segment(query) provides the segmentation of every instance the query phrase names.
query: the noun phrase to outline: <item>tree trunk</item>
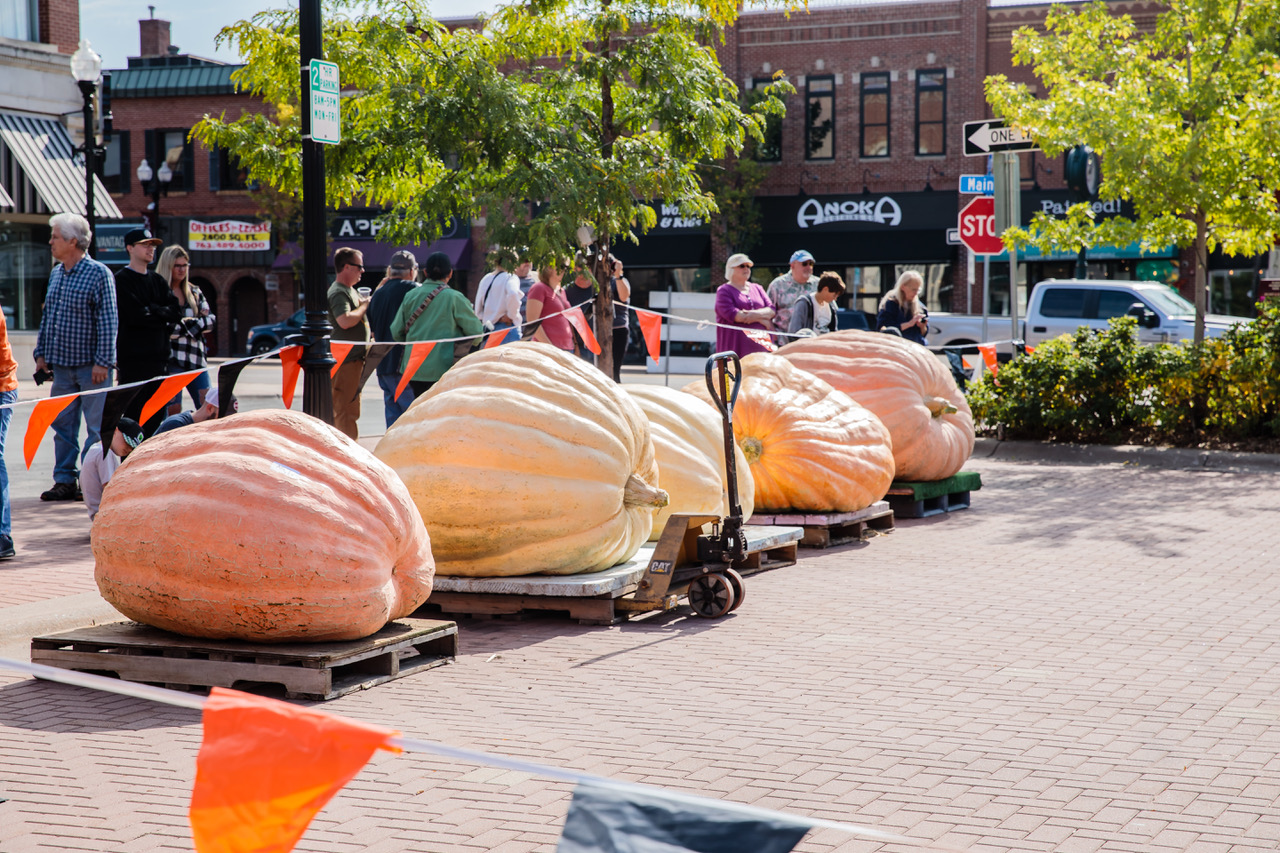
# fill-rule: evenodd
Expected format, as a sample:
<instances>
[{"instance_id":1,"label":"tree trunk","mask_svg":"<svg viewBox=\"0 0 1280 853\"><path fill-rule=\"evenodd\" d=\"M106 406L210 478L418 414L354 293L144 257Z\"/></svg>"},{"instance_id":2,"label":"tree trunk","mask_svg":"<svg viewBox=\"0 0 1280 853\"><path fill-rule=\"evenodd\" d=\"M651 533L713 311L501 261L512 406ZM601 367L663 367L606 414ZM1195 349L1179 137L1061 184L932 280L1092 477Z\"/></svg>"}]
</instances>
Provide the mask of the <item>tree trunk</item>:
<instances>
[{"instance_id":1,"label":"tree trunk","mask_svg":"<svg viewBox=\"0 0 1280 853\"><path fill-rule=\"evenodd\" d=\"M1197 345L1201 344L1204 338L1207 295L1206 279L1207 273L1207 218L1204 209L1199 209L1195 217L1196 231L1195 254L1194 291L1195 321L1193 342Z\"/></svg>"},{"instance_id":2,"label":"tree trunk","mask_svg":"<svg viewBox=\"0 0 1280 853\"><path fill-rule=\"evenodd\" d=\"M595 334L602 352L597 356L597 366L612 380L613 374L612 328L613 320L613 306L611 289L609 283L611 271L609 261L609 235L602 235L598 244L600 251L594 272L598 286L598 293L594 306Z\"/></svg>"}]
</instances>

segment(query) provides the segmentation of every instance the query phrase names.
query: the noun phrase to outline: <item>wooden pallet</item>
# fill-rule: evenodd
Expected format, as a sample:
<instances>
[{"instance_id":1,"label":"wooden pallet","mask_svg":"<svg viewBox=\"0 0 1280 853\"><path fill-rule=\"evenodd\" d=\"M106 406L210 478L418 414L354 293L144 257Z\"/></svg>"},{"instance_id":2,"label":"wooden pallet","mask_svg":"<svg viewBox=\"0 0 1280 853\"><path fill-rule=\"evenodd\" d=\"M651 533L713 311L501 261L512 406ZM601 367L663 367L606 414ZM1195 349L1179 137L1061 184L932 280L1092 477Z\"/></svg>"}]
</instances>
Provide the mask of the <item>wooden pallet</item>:
<instances>
[{"instance_id":1,"label":"wooden pallet","mask_svg":"<svg viewBox=\"0 0 1280 853\"><path fill-rule=\"evenodd\" d=\"M971 492L981 489L981 481L979 472L962 472L944 480L927 482L893 481L886 497L899 518L922 518L969 508L971 501Z\"/></svg>"},{"instance_id":2,"label":"wooden pallet","mask_svg":"<svg viewBox=\"0 0 1280 853\"><path fill-rule=\"evenodd\" d=\"M248 690L265 685L283 688L285 698L325 700L448 663L457 656L458 642L456 623L405 617L362 640L322 643L258 644L239 641L219 641L185 637L133 622L117 622L32 638L31 662L73 670L111 675L122 679L180 689L223 687Z\"/></svg>"},{"instance_id":3,"label":"wooden pallet","mask_svg":"<svg viewBox=\"0 0 1280 853\"><path fill-rule=\"evenodd\" d=\"M619 605L617 600L635 591L648 566L655 547L650 542L629 561L602 572L574 575L530 575L496 578L435 577L433 594L417 614L489 617L522 617L537 612L563 613L583 624L609 625L618 623L638 614ZM733 566L744 576L796 564L797 546L803 532L798 528L771 528L749 525L745 529L748 557ZM674 595L667 598L664 610L678 606L679 598Z\"/></svg>"},{"instance_id":4,"label":"wooden pallet","mask_svg":"<svg viewBox=\"0 0 1280 853\"><path fill-rule=\"evenodd\" d=\"M796 526L804 527L804 535L798 544L802 547L824 548L861 541L872 531L884 533L892 532L894 528L894 512L887 501L879 501L859 511L844 513L800 513L756 514L751 517L752 524Z\"/></svg>"}]
</instances>

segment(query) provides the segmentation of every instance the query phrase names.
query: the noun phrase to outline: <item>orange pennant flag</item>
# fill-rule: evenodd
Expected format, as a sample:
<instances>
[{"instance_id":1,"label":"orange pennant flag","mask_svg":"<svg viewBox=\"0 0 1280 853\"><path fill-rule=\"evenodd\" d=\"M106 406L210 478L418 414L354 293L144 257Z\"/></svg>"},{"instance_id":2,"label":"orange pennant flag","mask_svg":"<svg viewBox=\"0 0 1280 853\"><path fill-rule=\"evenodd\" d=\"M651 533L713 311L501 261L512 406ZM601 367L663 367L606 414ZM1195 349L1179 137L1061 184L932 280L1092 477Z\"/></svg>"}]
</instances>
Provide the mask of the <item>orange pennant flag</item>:
<instances>
[{"instance_id":1,"label":"orange pennant flag","mask_svg":"<svg viewBox=\"0 0 1280 853\"><path fill-rule=\"evenodd\" d=\"M30 469L38 447L53 421L67 406L77 399L79 395L70 395L63 397L54 397L37 402L29 418L24 440L24 455L27 469ZM78 422L74 428L79 429Z\"/></svg>"},{"instance_id":2,"label":"orange pennant flag","mask_svg":"<svg viewBox=\"0 0 1280 853\"><path fill-rule=\"evenodd\" d=\"M649 356L656 362L660 362L661 348L661 339L662 317L657 314L637 309L637 320L643 335Z\"/></svg>"},{"instance_id":3,"label":"orange pennant flag","mask_svg":"<svg viewBox=\"0 0 1280 853\"><path fill-rule=\"evenodd\" d=\"M143 407L140 414L140 423L144 424L158 411L165 406L189 384L197 376L199 372L192 372L168 377L161 384L159 388L152 396Z\"/></svg>"},{"instance_id":4,"label":"orange pennant flag","mask_svg":"<svg viewBox=\"0 0 1280 853\"><path fill-rule=\"evenodd\" d=\"M432 341L414 343L411 348L407 364L404 369L403 374L395 392L394 398L398 399L422 363L434 347L436 342Z\"/></svg>"},{"instance_id":5,"label":"orange pennant flag","mask_svg":"<svg viewBox=\"0 0 1280 853\"><path fill-rule=\"evenodd\" d=\"M1031 345L1024 345L1024 350L1027 355L1031 355L1034 351L1035 347Z\"/></svg>"},{"instance_id":6,"label":"orange pennant flag","mask_svg":"<svg viewBox=\"0 0 1280 853\"><path fill-rule=\"evenodd\" d=\"M511 331L511 329L502 329L490 333L483 348L485 349L499 345L504 341L506 337Z\"/></svg>"},{"instance_id":7,"label":"orange pennant flag","mask_svg":"<svg viewBox=\"0 0 1280 853\"><path fill-rule=\"evenodd\" d=\"M996 351L996 346L993 344L977 344L983 359L986 367L993 377L997 374L998 362Z\"/></svg>"},{"instance_id":8,"label":"orange pennant flag","mask_svg":"<svg viewBox=\"0 0 1280 853\"><path fill-rule=\"evenodd\" d=\"M601 351L600 346L590 327L587 323L581 307L575 306L563 314L577 332L592 353L599 355Z\"/></svg>"},{"instance_id":9,"label":"orange pennant flag","mask_svg":"<svg viewBox=\"0 0 1280 853\"><path fill-rule=\"evenodd\" d=\"M335 341L331 341L330 346L331 352L336 362L331 371L331 379L338 371L342 366L348 355L354 347L354 343Z\"/></svg>"},{"instance_id":10,"label":"orange pennant flag","mask_svg":"<svg viewBox=\"0 0 1280 853\"><path fill-rule=\"evenodd\" d=\"M203 708L203 741L197 757L196 773L189 813L197 853L289 853L316 814L366 764L376 749L398 750L386 742L399 733L290 703L214 687Z\"/></svg>"},{"instance_id":11,"label":"orange pennant flag","mask_svg":"<svg viewBox=\"0 0 1280 853\"><path fill-rule=\"evenodd\" d=\"M299 344L282 349L279 354L282 367L282 399L287 409L291 408L293 398L300 371L300 359L303 349Z\"/></svg>"}]
</instances>

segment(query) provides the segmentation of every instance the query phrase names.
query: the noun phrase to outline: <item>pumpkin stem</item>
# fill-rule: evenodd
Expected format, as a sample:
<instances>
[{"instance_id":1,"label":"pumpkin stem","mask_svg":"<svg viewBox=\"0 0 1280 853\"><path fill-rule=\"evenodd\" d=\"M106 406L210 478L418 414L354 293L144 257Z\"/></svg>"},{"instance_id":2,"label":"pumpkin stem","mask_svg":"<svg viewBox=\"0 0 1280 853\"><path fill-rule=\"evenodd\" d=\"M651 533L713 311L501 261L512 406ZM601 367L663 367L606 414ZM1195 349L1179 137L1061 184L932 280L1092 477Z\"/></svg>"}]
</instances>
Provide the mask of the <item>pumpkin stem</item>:
<instances>
[{"instance_id":1,"label":"pumpkin stem","mask_svg":"<svg viewBox=\"0 0 1280 853\"><path fill-rule=\"evenodd\" d=\"M759 438L752 436L748 436L743 438L739 443L748 464L754 464L760 459L763 454L763 444Z\"/></svg>"},{"instance_id":2,"label":"pumpkin stem","mask_svg":"<svg viewBox=\"0 0 1280 853\"><path fill-rule=\"evenodd\" d=\"M669 502L668 492L650 485L635 474L630 474L624 488L624 508L643 507L659 508L667 506Z\"/></svg>"},{"instance_id":3,"label":"pumpkin stem","mask_svg":"<svg viewBox=\"0 0 1280 853\"><path fill-rule=\"evenodd\" d=\"M957 407L945 399L934 397L926 397L924 403L935 419L945 414L952 414L958 411Z\"/></svg>"}]
</instances>

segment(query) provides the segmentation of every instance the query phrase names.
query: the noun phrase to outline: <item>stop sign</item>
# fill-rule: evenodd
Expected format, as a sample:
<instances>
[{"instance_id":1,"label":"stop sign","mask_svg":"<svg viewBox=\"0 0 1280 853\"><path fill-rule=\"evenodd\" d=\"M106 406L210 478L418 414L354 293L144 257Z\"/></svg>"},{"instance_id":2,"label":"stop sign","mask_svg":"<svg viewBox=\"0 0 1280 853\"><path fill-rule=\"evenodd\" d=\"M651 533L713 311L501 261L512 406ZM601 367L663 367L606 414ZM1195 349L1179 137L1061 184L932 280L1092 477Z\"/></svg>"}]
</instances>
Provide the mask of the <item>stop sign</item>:
<instances>
[{"instance_id":1,"label":"stop sign","mask_svg":"<svg viewBox=\"0 0 1280 853\"><path fill-rule=\"evenodd\" d=\"M994 233L994 198L987 196L978 196L971 201L959 212L958 229L960 239L973 253L986 255L998 254L1005 250L1000 236Z\"/></svg>"}]
</instances>

